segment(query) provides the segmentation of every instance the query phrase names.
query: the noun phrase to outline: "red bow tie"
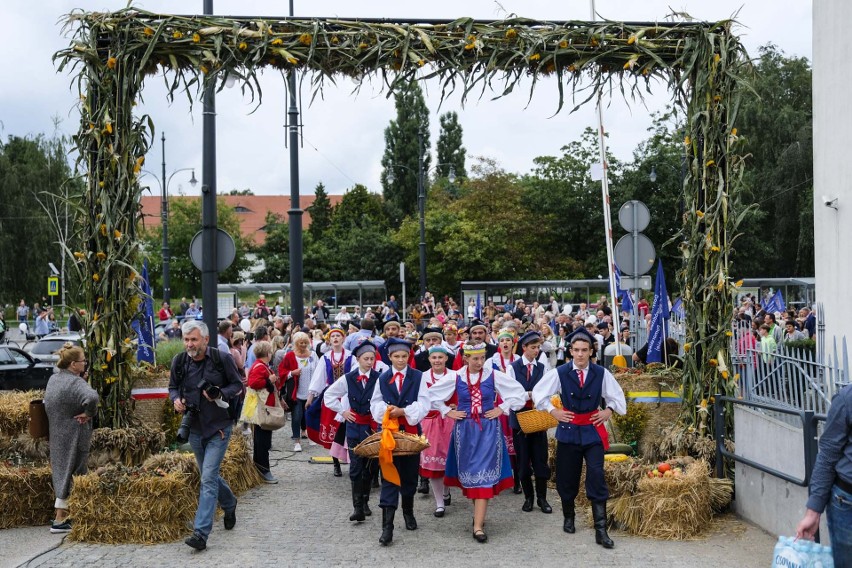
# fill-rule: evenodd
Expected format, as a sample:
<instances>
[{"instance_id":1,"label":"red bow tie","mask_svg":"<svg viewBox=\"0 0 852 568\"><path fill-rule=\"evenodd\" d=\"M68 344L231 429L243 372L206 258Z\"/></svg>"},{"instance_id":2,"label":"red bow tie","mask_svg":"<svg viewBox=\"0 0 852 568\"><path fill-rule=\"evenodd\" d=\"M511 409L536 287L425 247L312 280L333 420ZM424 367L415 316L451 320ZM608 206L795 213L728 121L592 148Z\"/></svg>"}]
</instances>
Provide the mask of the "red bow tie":
<instances>
[{"instance_id":1,"label":"red bow tie","mask_svg":"<svg viewBox=\"0 0 852 568\"><path fill-rule=\"evenodd\" d=\"M360 383L364 384L367 382L368 378L368 376L363 374L359 376L358 379Z\"/></svg>"}]
</instances>

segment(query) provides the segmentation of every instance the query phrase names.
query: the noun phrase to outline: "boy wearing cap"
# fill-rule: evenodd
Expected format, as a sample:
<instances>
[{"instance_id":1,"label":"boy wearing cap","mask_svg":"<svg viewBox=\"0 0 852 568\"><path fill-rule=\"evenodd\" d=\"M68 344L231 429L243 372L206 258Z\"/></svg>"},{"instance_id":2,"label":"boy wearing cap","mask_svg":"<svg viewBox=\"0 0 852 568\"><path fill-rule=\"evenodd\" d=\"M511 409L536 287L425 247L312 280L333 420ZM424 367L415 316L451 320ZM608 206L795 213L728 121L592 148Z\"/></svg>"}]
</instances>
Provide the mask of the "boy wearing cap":
<instances>
[{"instance_id":1,"label":"boy wearing cap","mask_svg":"<svg viewBox=\"0 0 852 568\"><path fill-rule=\"evenodd\" d=\"M332 412L323 402L322 393L339 378L350 371L354 364L354 358L342 347L346 335L340 327L332 327L324 339L330 348L320 359L314 370L309 389L306 414L309 438L327 448L333 459L335 477L342 477L340 461L348 461L348 453L344 447L345 439L345 429L338 428L344 419L339 413Z\"/></svg>"},{"instance_id":2,"label":"boy wearing cap","mask_svg":"<svg viewBox=\"0 0 852 568\"><path fill-rule=\"evenodd\" d=\"M391 338L384 344L392 366L379 376L378 385L374 390L370 408L373 419L381 428L387 410L389 418L398 421L399 429L408 433L417 435L421 434L419 424L430 409L430 402L425 382L420 371L409 367L408 363L411 352L411 344L403 339ZM392 543L394 516L401 497L403 513L406 529L414 530L418 527L413 511L414 496L417 486L419 463L419 455L393 456L392 464L382 464L383 476L381 485L380 504L383 513L382 532L379 541L383 546ZM386 467L397 474L399 485L389 481L386 473Z\"/></svg>"},{"instance_id":3,"label":"boy wearing cap","mask_svg":"<svg viewBox=\"0 0 852 568\"><path fill-rule=\"evenodd\" d=\"M432 367L430 360L430 348L434 346L443 346L444 337L440 328L434 327L428 327L424 329L422 337L423 342L421 350L415 356L415 368L422 372L428 372ZM444 351L448 357L447 366L451 367L454 360L453 356L445 346Z\"/></svg>"},{"instance_id":4,"label":"boy wearing cap","mask_svg":"<svg viewBox=\"0 0 852 568\"><path fill-rule=\"evenodd\" d=\"M573 360L546 373L532 391L532 399L537 409L550 412L559 423L557 427L556 484L562 503L564 519L563 531L574 534L574 500L579 490L579 481L584 460L586 467L586 493L592 505L596 542L606 548L614 548L606 529L607 519L606 504L609 494L604 475L604 452L609 446L605 423L616 412L622 415L626 414L626 401L621 387L608 370L590 362L594 338L581 327L569 337ZM563 408L555 408L551 401L553 394L560 394Z\"/></svg>"},{"instance_id":5,"label":"boy wearing cap","mask_svg":"<svg viewBox=\"0 0 852 568\"><path fill-rule=\"evenodd\" d=\"M367 339L354 347L353 354L357 361L358 367L345 374L343 379L335 381L324 393L324 403L330 410L340 413L345 420L345 433L348 446L350 463L349 474L352 488L353 514L349 517L350 521L361 522L372 513L368 506L371 480L377 466L375 460L361 457L353 452L353 448L375 431L377 426L370 413L370 404L380 372L373 368L376 361L376 349L374 344ZM348 405L343 403L348 400Z\"/></svg>"},{"instance_id":6,"label":"boy wearing cap","mask_svg":"<svg viewBox=\"0 0 852 568\"><path fill-rule=\"evenodd\" d=\"M550 469L548 465L548 444L546 431L524 434L517 419L517 412L512 411L509 420L512 429L518 474L525 498L522 510L526 512L532 511L534 498L532 475L535 474L535 488L536 502L541 511L548 514L552 513L552 508L546 500L547 484L550 477ZM533 410L532 395L533 389L541 380L547 370L545 365L538 358L543 339L538 331L529 331L518 340L523 354L509 366L509 374L522 386L525 393L525 406L520 412Z\"/></svg>"}]
</instances>

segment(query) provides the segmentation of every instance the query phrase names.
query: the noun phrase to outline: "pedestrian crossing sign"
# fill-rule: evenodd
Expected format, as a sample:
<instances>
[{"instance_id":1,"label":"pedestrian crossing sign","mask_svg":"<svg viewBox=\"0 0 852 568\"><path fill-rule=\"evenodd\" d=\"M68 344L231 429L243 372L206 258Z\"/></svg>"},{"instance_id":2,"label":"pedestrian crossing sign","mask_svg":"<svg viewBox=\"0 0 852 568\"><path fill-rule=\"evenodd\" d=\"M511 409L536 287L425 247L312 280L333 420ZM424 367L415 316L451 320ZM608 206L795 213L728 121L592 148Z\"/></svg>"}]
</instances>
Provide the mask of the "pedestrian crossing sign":
<instances>
[{"instance_id":1,"label":"pedestrian crossing sign","mask_svg":"<svg viewBox=\"0 0 852 568\"><path fill-rule=\"evenodd\" d=\"M48 296L59 296L59 278L54 276L49 277L47 282L48 286Z\"/></svg>"}]
</instances>

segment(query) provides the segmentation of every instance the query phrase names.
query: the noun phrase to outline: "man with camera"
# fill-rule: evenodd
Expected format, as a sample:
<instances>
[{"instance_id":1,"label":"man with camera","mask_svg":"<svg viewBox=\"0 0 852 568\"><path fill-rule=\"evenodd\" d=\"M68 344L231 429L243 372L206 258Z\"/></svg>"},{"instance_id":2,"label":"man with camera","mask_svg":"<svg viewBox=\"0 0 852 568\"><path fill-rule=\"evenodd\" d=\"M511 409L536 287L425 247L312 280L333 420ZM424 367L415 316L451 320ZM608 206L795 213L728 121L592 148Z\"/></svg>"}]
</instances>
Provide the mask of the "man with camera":
<instances>
[{"instance_id":1,"label":"man with camera","mask_svg":"<svg viewBox=\"0 0 852 568\"><path fill-rule=\"evenodd\" d=\"M215 347L208 347L209 331L206 324L199 320L186 320L181 327L185 351L173 359L170 372L169 395L177 412L185 414L177 438L188 440L195 455L201 477L200 497L194 523L194 533L184 542L199 551L206 549L206 542L212 528L217 502L225 512L224 525L226 530L232 529L236 522L235 512L237 500L227 483L220 475L220 466L228 445L234 420L229 411L229 401L238 397L242 391L242 382L234 361L230 354L218 351Z\"/></svg>"}]
</instances>

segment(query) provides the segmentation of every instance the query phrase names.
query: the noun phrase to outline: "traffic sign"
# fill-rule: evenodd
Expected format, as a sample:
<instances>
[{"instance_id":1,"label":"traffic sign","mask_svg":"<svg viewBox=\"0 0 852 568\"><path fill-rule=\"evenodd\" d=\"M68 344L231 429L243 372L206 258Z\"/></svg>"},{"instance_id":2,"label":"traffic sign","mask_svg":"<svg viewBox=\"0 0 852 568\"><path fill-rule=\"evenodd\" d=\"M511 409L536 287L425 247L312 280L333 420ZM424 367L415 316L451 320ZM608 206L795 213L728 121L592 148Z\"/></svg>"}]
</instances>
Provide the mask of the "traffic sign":
<instances>
[{"instance_id":1,"label":"traffic sign","mask_svg":"<svg viewBox=\"0 0 852 568\"><path fill-rule=\"evenodd\" d=\"M619 210L618 216L619 222L624 230L630 232L635 231L640 232L645 230L648 226L650 222L650 212L646 204L637 200L631 200L624 203Z\"/></svg>"},{"instance_id":2,"label":"traffic sign","mask_svg":"<svg viewBox=\"0 0 852 568\"><path fill-rule=\"evenodd\" d=\"M623 290L638 289L647 290L652 289L651 277L648 275L635 277L622 276L620 282Z\"/></svg>"},{"instance_id":3,"label":"traffic sign","mask_svg":"<svg viewBox=\"0 0 852 568\"><path fill-rule=\"evenodd\" d=\"M235 258L236 249L234 240L226 231L217 228L217 257L215 270L220 273L230 267ZM202 271L202 235L203 231L199 231L193 238L190 245L190 258L196 268Z\"/></svg>"},{"instance_id":4,"label":"traffic sign","mask_svg":"<svg viewBox=\"0 0 852 568\"><path fill-rule=\"evenodd\" d=\"M638 233L635 238L637 264L634 260L634 234L628 234L621 237L615 246L614 253L616 264L623 273L629 276L639 276L645 274L650 271L653 266L656 259L655 249L650 239L642 233Z\"/></svg>"},{"instance_id":5,"label":"traffic sign","mask_svg":"<svg viewBox=\"0 0 852 568\"><path fill-rule=\"evenodd\" d=\"M59 296L59 277L52 276L47 279L48 296Z\"/></svg>"}]
</instances>

